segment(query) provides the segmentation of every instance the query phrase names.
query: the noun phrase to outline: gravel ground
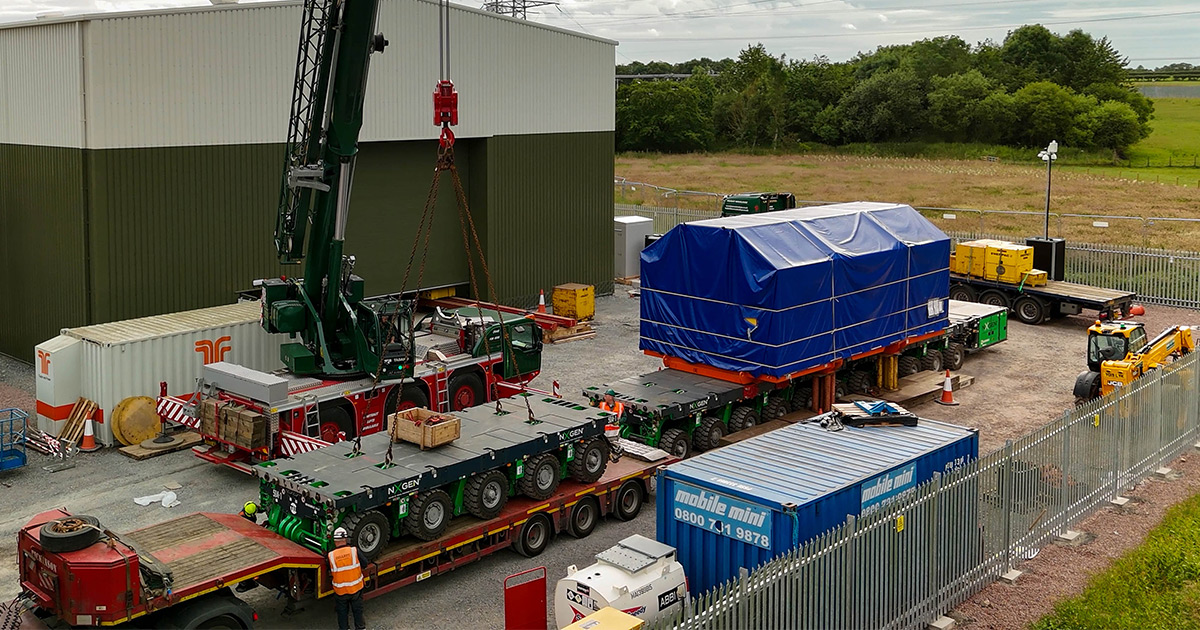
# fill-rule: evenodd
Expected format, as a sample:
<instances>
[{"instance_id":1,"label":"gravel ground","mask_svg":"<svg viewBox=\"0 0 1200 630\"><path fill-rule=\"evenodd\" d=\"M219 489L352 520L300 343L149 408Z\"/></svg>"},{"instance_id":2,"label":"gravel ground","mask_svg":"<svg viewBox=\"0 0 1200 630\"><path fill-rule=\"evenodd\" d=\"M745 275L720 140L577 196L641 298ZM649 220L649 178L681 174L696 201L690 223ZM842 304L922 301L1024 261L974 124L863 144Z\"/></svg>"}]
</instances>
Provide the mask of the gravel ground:
<instances>
[{"instance_id":1,"label":"gravel ground","mask_svg":"<svg viewBox=\"0 0 1200 630\"><path fill-rule=\"evenodd\" d=\"M207 465L185 451L134 464L113 450L78 457L76 468L53 474L40 469L49 459L31 452L31 466L0 474L7 503L21 508L0 515L0 558L10 558L0 564L0 600L17 595L15 532L33 513L59 506L100 516L113 531L129 531L193 511L236 511L241 503L256 496L256 483L238 472ZM980 428L983 452L1045 423L1072 403L1071 388L1076 374L1084 368L1085 330L1092 320L1075 316L1034 328L1012 322L1008 341L969 358L963 372L977 377L973 385L955 394L962 406L944 407L930 403L914 408L921 416ZM647 504L639 518L625 524L611 519L585 540L558 539L535 561L507 553L495 554L465 569L369 601L366 608L373 627L440 629L462 628L466 619L472 627L497 628L503 625L501 582L505 576L535 566L546 566L551 589L570 564L587 565L595 554L634 532L653 537L654 504ZM545 347L543 372L534 385L547 389L556 377L565 396L578 398L581 388L653 370L661 364L637 351L638 303L619 286L617 296L597 299L596 338ZM245 598L260 611L262 628L305 628L332 624L333 614L330 602L308 602L308 614L286 620L279 615L283 603L260 588ZM17 406L33 411L33 371L30 367L0 355L0 406ZM1029 588L1014 596L1011 602L1051 601L1081 588L1093 565L1072 562L1052 578L1055 588ZM184 486L178 493L183 505L174 509L136 506L131 498L161 491L163 484L174 481ZM1152 307L1144 318L1151 335L1174 322L1200 322L1196 313ZM1110 549L1136 545L1144 531L1125 524L1101 529L1120 532ZM1146 493L1162 485L1179 495L1164 495L1163 506L1194 491L1186 474L1183 482L1146 484ZM964 615L975 620L1008 619L970 602L963 607ZM1080 548L1097 556L1096 568L1102 568L1110 556ZM1148 500L1132 510L1148 510L1148 518L1157 522ZM1033 561L1035 566L1054 556L1050 549ZM1000 623L987 628L1018 628ZM991 602L1006 601L991 595Z\"/></svg>"},{"instance_id":2,"label":"gravel ground","mask_svg":"<svg viewBox=\"0 0 1200 630\"><path fill-rule=\"evenodd\" d=\"M931 402L911 408L920 416L981 429L981 454L1004 446L1006 440L1015 439L1059 416L1074 404L1073 387L1077 375L1086 369L1086 329L1095 322L1094 317L1074 316L1051 321L1038 326L1029 326L1010 319L1008 340L969 356L961 372L977 377L974 384L954 394L958 407L948 407ZM1200 312L1148 305L1146 314L1136 319L1144 322L1150 337L1173 324L1200 324Z\"/></svg>"}]
</instances>

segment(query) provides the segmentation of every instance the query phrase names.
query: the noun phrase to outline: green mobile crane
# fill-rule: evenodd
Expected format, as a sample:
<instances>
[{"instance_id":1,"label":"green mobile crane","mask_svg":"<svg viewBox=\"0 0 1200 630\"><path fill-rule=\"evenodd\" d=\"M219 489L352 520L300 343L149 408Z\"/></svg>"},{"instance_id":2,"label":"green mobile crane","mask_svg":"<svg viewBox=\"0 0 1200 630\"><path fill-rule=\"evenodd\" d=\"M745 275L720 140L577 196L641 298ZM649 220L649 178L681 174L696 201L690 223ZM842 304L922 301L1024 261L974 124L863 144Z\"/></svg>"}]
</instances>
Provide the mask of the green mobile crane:
<instances>
[{"instance_id":1,"label":"green mobile crane","mask_svg":"<svg viewBox=\"0 0 1200 630\"><path fill-rule=\"evenodd\" d=\"M282 345L281 360L293 374L346 378L367 374L384 380L412 377L414 349L411 321L415 302L395 297L364 299L364 280L353 273L355 258L343 252L351 189L371 54L383 51L389 42L375 30L379 0L305 0L287 144L287 153L274 240L280 261L285 264L305 263L303 278L272 278L256 282L262 289L263 312L262 325L269 333L299 334L300 340Z\"/></svg>"}]
</instances>

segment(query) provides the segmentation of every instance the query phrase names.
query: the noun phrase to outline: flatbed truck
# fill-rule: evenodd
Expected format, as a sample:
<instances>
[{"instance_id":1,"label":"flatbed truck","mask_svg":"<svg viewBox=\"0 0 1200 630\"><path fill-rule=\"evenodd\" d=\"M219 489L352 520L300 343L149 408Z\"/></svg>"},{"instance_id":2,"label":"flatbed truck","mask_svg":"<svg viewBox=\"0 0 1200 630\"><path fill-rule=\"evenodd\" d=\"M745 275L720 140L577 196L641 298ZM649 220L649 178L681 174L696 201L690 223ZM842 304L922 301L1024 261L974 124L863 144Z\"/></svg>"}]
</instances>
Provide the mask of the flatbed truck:
<instances>
[{"instance_id":1,"label":"flatbed truck","mask_svg":"<svg viewBox=\"0 0 1200 630\"><path fill-rule=\"evenodd\" d=\"M873 395L880 389L897 389L897 379L923 371L960 370L968 354L1006 340L1007 336L1007 308L988 306L948 300L948 327L933 334L910 338L797 374L787 379L765 379L688 363L672 357L663 357L665 367L653 372L583 389L583 395L598 405L610 388L625 408L620 431L622 438L662 449L683 460L693 452L716 448L724 436L797 411L828 412L834 401L850 393Z\"/></svg>"},{"instance_id":2,"label":"flatbed truck","mask_svg":"<svg viewBox=\"0 0 1200 630\"><path fill-rule=\"evenodd\" d=\"M1025 324L1036 325L1053 318L1081 313L1085 309L1096 311L1102 319L1115 319L1130 314L1136 295L1132 292L1110 289L1063 281L1050 280L1040 286L1008 283L959 274L951 273L949 297L953 300L980 303L1008 308L1017 320Z\"/></svg>"},{"instance_id":3,"label":"flatbed truck","mask_svg":"<svg viewBox=\"0 0 1200 630\"><path fill-rule=\"evenodd\" d=\"M253 578L259 586L278 590L292 602L329 597L333 593L324 556L235 514L195 513L121 535L105 530L95 519L58 509L40 513L18 530L21 628L110 626L124 623L157 628L253 628L258 615L229 586ZM654 490L654 475L659 466L675 461L660 452L646 451L649 462L628 457L609 465L604 475L594 483L563 482L552 496L540 501L514 497L497 517L483 520L467 516L456 518L439 538L428 542L406 538L390 544L376 560L363 566L366 582L364 597L368 599L458 568L508 548L526 557L538 556L559 532L581 539L589 535L605 515L631 521Z\"/></svg>"}]
</instances>

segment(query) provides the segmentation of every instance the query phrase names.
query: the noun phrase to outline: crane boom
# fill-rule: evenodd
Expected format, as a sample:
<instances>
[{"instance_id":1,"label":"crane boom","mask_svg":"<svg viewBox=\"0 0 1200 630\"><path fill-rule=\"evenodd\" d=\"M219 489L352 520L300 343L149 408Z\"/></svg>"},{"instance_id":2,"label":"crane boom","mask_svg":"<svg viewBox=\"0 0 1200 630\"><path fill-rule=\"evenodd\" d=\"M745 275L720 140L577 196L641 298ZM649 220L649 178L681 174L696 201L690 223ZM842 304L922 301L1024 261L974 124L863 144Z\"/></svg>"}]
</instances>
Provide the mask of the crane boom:
<instances>
[{"instance_id":1,"label":"crane boom","mask_svg":"<svg viewBox=\"0 0 1200 630\"><path fill-rule=\"evenodd\" d=\"M364 299L364 281L353 273L354 257L344 255L344 241L371 54L383 51L389 42L375 31L379 0L305 0L302 20L275 239L279 259L286 264L305 263L302 282L283 278L262 280L264 317L263 326L268 332L299 334L302 341L283 345L280 356L292 373L350 377L367 373L384 378L399 378L412 374L411 315L413 303L395 298Z\"/></svg>"}]
</instances>

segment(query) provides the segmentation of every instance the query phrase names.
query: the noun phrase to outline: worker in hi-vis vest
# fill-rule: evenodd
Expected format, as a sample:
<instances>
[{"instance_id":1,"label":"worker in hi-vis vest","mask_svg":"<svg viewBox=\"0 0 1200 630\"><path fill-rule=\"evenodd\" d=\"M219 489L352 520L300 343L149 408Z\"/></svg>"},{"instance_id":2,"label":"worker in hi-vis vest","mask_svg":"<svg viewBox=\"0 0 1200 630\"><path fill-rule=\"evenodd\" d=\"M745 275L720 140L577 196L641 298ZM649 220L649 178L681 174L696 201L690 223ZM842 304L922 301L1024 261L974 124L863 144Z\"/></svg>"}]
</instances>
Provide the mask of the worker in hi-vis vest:
<instances>
[{"instance_id":1,"label":"worker in hi-vis vest","mask_svg":"<svg viewBox=\"0 0 1200 630\"><path fill-rule=\"evenodd\" d=\"M615 400L615 390L609 389L605 392L603 402L599 403L599 408L603 411L612 413L617 416L618 422L624 415L624 404Z\"/></svg>"},{"instance_id":2,"label":"worker in hi-vis vest","mask_svg":"<svg viewBox=\"0 0 1200 630\"><path fill-rule=\"evenodd\" d=\"M335 605L339 630L349 630L349 611L353 611L356 630L365 630L366 626L364 618L362 592L364 585L364 579L359 560L359 555L356 547L349 544L349 534L346 529L339 527L334 531L333 538L335 547L328 555L332 584L336 597Z\"/></svg>"}]
</instances>

